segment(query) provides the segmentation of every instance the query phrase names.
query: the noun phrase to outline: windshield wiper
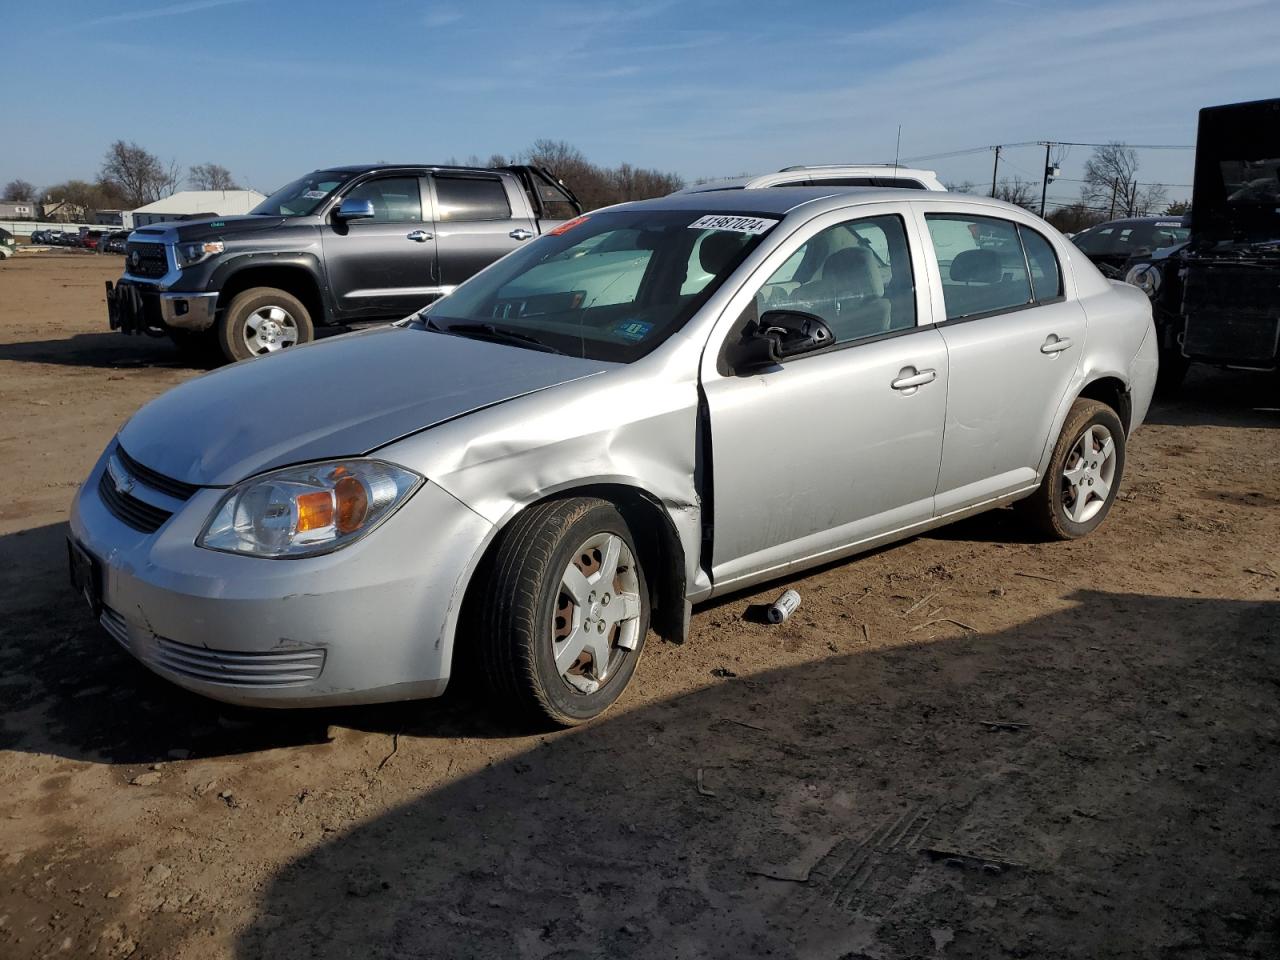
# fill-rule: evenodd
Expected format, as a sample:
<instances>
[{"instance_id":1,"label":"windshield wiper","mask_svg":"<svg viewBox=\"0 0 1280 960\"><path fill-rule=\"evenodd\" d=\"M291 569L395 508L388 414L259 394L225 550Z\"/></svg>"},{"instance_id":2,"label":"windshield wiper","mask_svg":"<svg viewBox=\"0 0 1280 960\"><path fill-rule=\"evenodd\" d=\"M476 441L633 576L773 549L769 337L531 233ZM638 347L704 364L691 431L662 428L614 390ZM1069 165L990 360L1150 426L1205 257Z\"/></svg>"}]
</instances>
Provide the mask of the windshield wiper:
<instances>
[{"instance_id":1,"label":"windshield wiper","mask_svg":"<svg viewBox=\"0 0 1280 960\"><path fill-rule=\"evenodd\" d=\"M564 351L527 334L497 327L495 324L486 322L457 322L443 326L435 322L430 316L424 316L423 320L429 328L445 333L478 339L496 341L556 354L567 355Z\"/></svg>"}]
</instances>

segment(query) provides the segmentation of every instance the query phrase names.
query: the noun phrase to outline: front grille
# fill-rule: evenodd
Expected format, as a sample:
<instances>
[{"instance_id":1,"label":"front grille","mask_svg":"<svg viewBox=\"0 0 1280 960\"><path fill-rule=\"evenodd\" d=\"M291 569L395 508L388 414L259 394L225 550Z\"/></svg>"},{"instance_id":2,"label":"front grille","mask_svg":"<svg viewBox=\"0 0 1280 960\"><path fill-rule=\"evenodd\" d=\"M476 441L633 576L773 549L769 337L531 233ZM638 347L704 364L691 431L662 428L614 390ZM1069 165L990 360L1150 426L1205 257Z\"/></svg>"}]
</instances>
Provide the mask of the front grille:
<instances>
[{"instance_id":1,"label":"front grille","mask_svg":"<svg viewBox=\"0 0 1280 960\"><path fill-rule=\"evenodd\" d=\"M286 686L310 682L321 676L326 652L319 648L300 648L259 652L227 651L191 646L157 636L153 660L157 666L198 681L225 685L263 687Z\"/></svg>"},{"instance_id":2,"label":"front grille","mask_svg":"<svg viewBox=\"0 0 1280 960\"><path fill-rule=\"evenodd\" d=\"M172 514L168 511L154 506L118 489L108 470L104 469L100 478L98 488L99 496L113 515L132 528L147 533L155 532Z\"/></svg>"},{"instance_id":3,"label":"front grille","mask_svg":"<svg viewBox=\"0 0 1280 960\"><path fill-rule=\"evenodd\" d=\"M130 242L126 244L126 271L133 276L149 278L159 278L164 276L170 271L164 243ZM136 253L138 262L133 259Z\"/></svg>"},{"instance_id":4,"label":"front grille","mask_svg":"<svg viewBox=\"0 0 1280 960\"><path fill-rule=\"evenodd\" d=\"M187 500L200 488L196 485L165 476L139 463L127 454L125 450L117 444L116 453L122 465L138 481L151 488L180 500Z\"/></svg>"}]
</instances>

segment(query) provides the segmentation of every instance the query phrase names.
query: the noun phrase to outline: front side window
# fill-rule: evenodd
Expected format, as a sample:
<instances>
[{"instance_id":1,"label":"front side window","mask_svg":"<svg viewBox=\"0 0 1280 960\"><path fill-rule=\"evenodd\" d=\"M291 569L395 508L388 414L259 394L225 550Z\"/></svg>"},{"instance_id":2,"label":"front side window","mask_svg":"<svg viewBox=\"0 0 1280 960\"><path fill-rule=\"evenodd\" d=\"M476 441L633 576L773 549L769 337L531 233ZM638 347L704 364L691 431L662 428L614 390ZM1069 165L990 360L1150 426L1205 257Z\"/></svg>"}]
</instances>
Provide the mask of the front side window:
<instances>
[{"instance_id":1,"label":"front side window","mask_svg":"<svg viewBox=\"0 0 1280 960\"><path fill-rule=\"evenodd\" d=\"M770 310L789 310L813 314L822 318L840 344L916 326L914 285L908 244L902 219L893 215L849 221L818 232L793 253L756 293L756 311L761 315Z\"/></svg>"},{"instance_id":2,"label":"front side window","mask_svg":"<svg viewBox=\"0 0 1280 960\"><path fill-rule=\"evenodd\" d=\"M639 211L591 214L568 223L512 253L424 311L422 321L442 331L493 339L523 340L559 352L601 360L628 362L642 357L682 327L777 222L776 217L714 216L707 212Z\"/></svg>"},{"instance_id":3,"label":"front side window","mask_svg":"<svg viewBox=\"0 0 1280 960\"><path fill-rule=\"evenodd\" d=\"M504 184L500 179L492 177L456 177L437 174L434 179L438 206L437 216L442 221L504 220L511 217L511 210Z\"/></svg>"},{"instance_id":4,"label":"front side window","mask_svg":"<svg viewBox=\"0 0 1280 960\"><path fill-rule=\"evenodd\" d=\"M356 221L360 223L387 223L418 222L422 221L420 182L418 177L385 177L366 181L358 185L346 195L345 200L368 200L373 204L374 216L371 220Z\"/></svg>"},{"instance_id":5,"label":"front side window","mask_svg":"<svg viewBox=\"0 0 1280 960\"><path fill-rule=\"evenodd\" d=\"M1033 300L1027 263L1015 224L1001 219L957 214L927 214L926 219L939 264L947 319L952 320L998 312L1026 305Z\"/></svg>"}]
</instances>

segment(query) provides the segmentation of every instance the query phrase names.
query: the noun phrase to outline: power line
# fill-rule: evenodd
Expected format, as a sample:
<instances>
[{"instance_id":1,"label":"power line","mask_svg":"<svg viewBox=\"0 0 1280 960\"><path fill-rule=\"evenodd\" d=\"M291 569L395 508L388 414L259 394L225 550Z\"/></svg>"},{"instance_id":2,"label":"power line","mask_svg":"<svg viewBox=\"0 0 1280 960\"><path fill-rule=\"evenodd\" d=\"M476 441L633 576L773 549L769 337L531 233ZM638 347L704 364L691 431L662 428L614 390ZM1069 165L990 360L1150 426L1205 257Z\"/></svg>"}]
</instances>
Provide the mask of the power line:
<instances>
[{"instance_id":1,"label":"power line","mask_svg":"<svg viewBox=\"0 0 1280 960\"><path fill-rule=\"evenodd\" d=\"M973 147L926 155L903 158L898 163L912 163L970 155L991 151L998 148L1005 149L1023 147L1042 146L1048 143L1054 146L1106 147L1113 144L1109 142L1042 141L1026 141ZM1120 143L1121 146L1137 150L1195 150L1194 145L1168 144L1134 144Z\"/></svg>"}]
</instances>

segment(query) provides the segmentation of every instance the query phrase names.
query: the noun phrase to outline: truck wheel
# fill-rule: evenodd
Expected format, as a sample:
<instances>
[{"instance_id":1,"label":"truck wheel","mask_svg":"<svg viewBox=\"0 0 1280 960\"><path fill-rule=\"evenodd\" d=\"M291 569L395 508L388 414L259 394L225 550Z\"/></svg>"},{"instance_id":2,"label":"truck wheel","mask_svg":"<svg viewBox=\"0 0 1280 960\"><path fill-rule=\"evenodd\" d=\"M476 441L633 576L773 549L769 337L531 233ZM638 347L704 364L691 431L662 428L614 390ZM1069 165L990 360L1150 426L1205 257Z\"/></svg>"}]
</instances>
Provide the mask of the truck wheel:
<instances>
[{"instance_id":1,"label":"truck wheel","mask_svg":"<svg viewBox=\"0 0 1280 960\"><path fill-rule=\"evenodd\" d=\"M598 716L614 703L630 681L642 651L649 624L650 606L646 582L628 525L612 504L595 498L571 498L535 506L516 518L503 536L489 569L479 619L477 662L495 701L524 715L561 726L574 726Z\"/></svg>"},{"instance_id":2,"label":"truck wheel","mask_svg":"<svg viewBox=\"0 0 1280 960\"><path fill-rule=\"evenodd\" d=\"M1042 483L1035 493L1016 504L1024 519L1051 539L1068 540L1083 537L1100 525L1110 510L1123 475L1126 441L1123 425L1111 407L1095 400L1077 399L1067 416Z\"/></svg>"},{"instance_id":3,"label":"truck wheel","mask_svg":"<svg viewBox=\"0 0 1280 960\"><path fill-rule=\"evenodd\" d=\"M1171 349L1162 347L1159 352L1159 365L1155 387L1155 396L1164 399L1173 397L1178 391L1189 369L1191 363L1176 347Z\"/></svg>"},{"instance_id":4,"label":"truck wheel","mask_svg":"<svg viewBox=\"0 0 1280 960\"><path fill-rule=\"evenodd\" d=\"M217 342L224 356L233 361L262 356L314 339L314 328L308 311L301 301L292 295L276 288L258 287L243 291L235 296L217 323Z\"/></svg>"}]
</instances>

